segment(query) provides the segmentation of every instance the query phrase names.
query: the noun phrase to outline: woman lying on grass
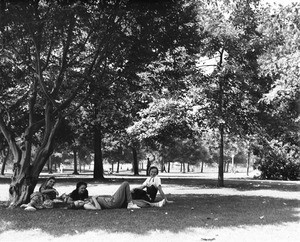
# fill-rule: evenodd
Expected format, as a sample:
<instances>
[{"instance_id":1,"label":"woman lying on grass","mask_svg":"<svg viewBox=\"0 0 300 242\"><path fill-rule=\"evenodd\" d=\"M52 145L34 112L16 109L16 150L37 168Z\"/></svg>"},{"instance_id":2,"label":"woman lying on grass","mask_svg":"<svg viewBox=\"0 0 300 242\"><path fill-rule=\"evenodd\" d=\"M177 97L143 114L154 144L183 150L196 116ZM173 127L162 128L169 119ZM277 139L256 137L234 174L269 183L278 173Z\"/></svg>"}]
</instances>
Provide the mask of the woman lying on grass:
<instances>
[{"instance_id":1,"label":"woman lying on grass","mask_svg":"<svg viewBox=\"0 0 300 242\"><path fill-rule=\"evenodd\" d=\"M164 206L165 202L164 198L162 201L156 203L152 203L142 200L132 200L129 184L128 182L123 182L113 196L94 196L90 199L86 201L79 200L74 202L71 208L80 209L78 208L83 208L89 210L111 209L122 208L133 209L137 209L145 207L160 207Z\"/></svg>"},{"instance_id":2,"label":"woman lying on grass","mask_svg":"<svg viewBox=\"0 0 300 242\"><path fill-rule=\"evenodd\" d=\"M27 204L23 204L19 207L24 208L26 208L24 210L30 211L34 211L37 209L49 208L53 208L53 206L54 202L53 202L59 194L57 190L53 188L55 183L55 177L52 176L47 179L40 187L38 192L35 192L31 194L30 198L30 202Z\"/></svg>"}]
</instances>

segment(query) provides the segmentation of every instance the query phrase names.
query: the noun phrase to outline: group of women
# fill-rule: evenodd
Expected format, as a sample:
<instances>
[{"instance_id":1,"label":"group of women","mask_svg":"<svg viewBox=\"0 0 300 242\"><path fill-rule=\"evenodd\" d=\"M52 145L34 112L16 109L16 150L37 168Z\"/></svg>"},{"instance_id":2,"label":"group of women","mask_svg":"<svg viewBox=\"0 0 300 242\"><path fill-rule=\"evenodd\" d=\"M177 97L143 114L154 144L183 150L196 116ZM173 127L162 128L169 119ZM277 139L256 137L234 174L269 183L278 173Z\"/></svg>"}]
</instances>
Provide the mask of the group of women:
<instances>
[{"instance_id":1,"label":"group of women","mask_svg":"<svg viewBox=\"0 0 300 242\"><path fill-rule=\"evenodd\" d=\"M21 207L28 211L35 211L36 209L53 208L57 203L66 205L67 208L74 209L85 209L89 210L110 209L120 208L135 209L150 207L162 207L167 203L171 203L173 202L168 200L162 189L161 183L161 179L157 176L158 172L158 168L153 166L149 168L150 177L148 177L142 185L130 191L130 186L127 181L123 182L114 194L110 196L89 196L87 188L87 183L81 181L76 184L76 189L69 194L64 194L60 196L56 189L54 187L55 181L55 177L49 177L41 186L38 192L34 192L30 197L30 203L21 205ZM156 197L158 190L163 199L158 202L155 201Z\"/></svg>"}]
</instances>

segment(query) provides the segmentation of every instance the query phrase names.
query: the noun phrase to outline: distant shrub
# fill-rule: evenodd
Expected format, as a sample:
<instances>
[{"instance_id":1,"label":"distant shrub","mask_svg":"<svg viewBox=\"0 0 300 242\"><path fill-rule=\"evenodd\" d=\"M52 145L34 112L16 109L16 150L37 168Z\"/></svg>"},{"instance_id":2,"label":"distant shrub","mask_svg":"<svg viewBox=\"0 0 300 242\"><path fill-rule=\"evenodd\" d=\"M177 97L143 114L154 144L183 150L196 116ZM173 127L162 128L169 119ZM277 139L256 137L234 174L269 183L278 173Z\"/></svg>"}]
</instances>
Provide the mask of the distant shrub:
<instances>
[{"instance_id":1,"label":"distant shrub","mask_svg":"<svg viewBox=\"0 0 300 242\"><path fill-rule=\"evenodd\" d=\"M298 180L300 173L299 148L299 147L294 145L284 144L275 140L273 140L267 145L258 146L255 148L255 152L258 157L255 164L261 172L261 179L272 179L277 180L275 179L286 180Z\"/></svg>"}]
</instances>

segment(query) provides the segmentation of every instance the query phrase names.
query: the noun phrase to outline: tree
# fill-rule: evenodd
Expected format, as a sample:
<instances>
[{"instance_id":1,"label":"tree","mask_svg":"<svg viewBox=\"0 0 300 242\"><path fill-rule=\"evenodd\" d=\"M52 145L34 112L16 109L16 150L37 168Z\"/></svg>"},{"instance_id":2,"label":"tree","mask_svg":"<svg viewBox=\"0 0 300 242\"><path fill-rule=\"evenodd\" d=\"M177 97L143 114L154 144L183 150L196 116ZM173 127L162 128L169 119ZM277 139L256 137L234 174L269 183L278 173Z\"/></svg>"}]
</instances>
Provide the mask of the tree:
<instances>
[{"instance_id":1,"label":"tree","mask_svg":"<svg viewBox=\"0 0 300 242\"><path fill-rule=\"evenodd\" d=\"M202 111L203 116L208 117L208 126L213 129L217 129L219 133L219 161L218 186L224 186L224 178L223 174L224 170L224 133L230 133L243 135L254 132L257 122L255 118L258 112L256 104L260 97L260 90L265 90L268 85L266 79L258 76L258 56L263 51L264 45L261 41L260 35L256 30L258 24L256 16L256 1L211 1L200 6L200 25L207 36L201 54L207 58L214 59L215 66L204 72L207 78L199 80L199 85L201 85L205 94L207 106ZM204 62L204 66L208 65Z\"/></svg>"},{"instance_id":2,"label":"tree","mask_svg":"<svg viewBox=\"0 0 300 242\"><path fill-rule=\"evenodd\" d=\"M94 178L103 179L103 173L101 157L105 147L103 147L103 138L107 135L115 135L123 137L124 130L129 125L137 118L137 113L141 108L145 108L151 97L148 90L149 83L140 81L142 80L135 74L144 71L146 66L153 61L160 59L161 54L173 48L174 45L179 46L185 44L189 47L189 43L183 43L188 37L190 42L196 41L192 37L192 32L195 27L188 25L192 17L190 3L185 5L186 1L157 1L153 2L145 1L123 1L118 11L118 18L122 17L119 25L114 27L115 33L114 37L119 40L113 52L106 60L106 65L105 72L100 71L96 73L92 85L92 89L97 90L89 97L89 104L85 106L85 110L88 114L90 120L89 125L93 126L95 149L95 161ZM132 148L133 156L136 157L137 140L126 138L129 146ZM138 174L138 161L134 158L133 166L135 174Z\"/></svg>"},{"instance_id":3,"label":"tree","mask_svg":"<svg viewBox=\"0 0 300 242\"><path fill-rule=\"evenodd\" d=\"M8 1L1 1L1 9L5 9L1 26L1 38L3 42L0 65L1 65L1 79L5 84L5 88L1 94L1 103L0 128L9 145L14 157L14 164L12 181L10 187L10 207L16 206L28 201L30 195L33 191L41 171L54 149L55 141L59 134L59 129L63 121L76 111L93 91L90 87L92 74L97 66L101 66L106 57L109 56L114 44L112 33L106 32L110 25L114 22L109 13L91 19L89 13L95 5L86 5L73 2L67 4L48 1L30 1L22 3L16 3ZM99 13L107 7L99 4L95 11ZM33 143L36 148L33 154ZM23 125L17 125L21 120ZM103 16L103 23L99 18Z\"/></svg>"}]
</instances>

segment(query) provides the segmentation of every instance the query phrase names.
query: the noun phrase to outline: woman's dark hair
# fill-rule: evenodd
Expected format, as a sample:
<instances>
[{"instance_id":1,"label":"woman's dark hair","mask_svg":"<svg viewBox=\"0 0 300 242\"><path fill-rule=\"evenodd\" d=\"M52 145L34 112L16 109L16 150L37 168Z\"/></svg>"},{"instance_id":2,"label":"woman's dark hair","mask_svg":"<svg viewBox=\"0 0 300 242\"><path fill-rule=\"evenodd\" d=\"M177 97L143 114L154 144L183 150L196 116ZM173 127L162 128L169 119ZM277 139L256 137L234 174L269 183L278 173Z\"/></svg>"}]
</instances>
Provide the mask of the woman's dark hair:
<instances>
[{"instance_id":1,"label":"woman's dark hair","mask_svg":"<svg viewBox=\"0 0 300 242\"><path fill-rule=\"evenodd\" d=\"M148 171L150 175L150 171L153 169L156 169L158 175L159 171L158 168L155 166L151 166L148 170Z\"/></svg>"},{"instance_id":2,"label":"woman's dark hair","mask_svg":"<svg viewBox=\"0 0 300 242\"><path fill-rule=\"evenodd\" d=\"M80 183L79 181L76 185L76 190L77 190L81 187L79 186L85 185L83 186L87 187L87 183L85 182L80 181Z\"/></svg>"},{"instance_id":3,"label":"woman's dark hair","mask_svg":"<svg viewBox=\"0 0 300 242\"><path fill-rule=\"evenodd\" d=\"M56 181L55 177L53 176L52 176L48 178L42 183L41 187L45 187L47 184L49 180L53 180Z\"/></svg>"}]
</instances>

